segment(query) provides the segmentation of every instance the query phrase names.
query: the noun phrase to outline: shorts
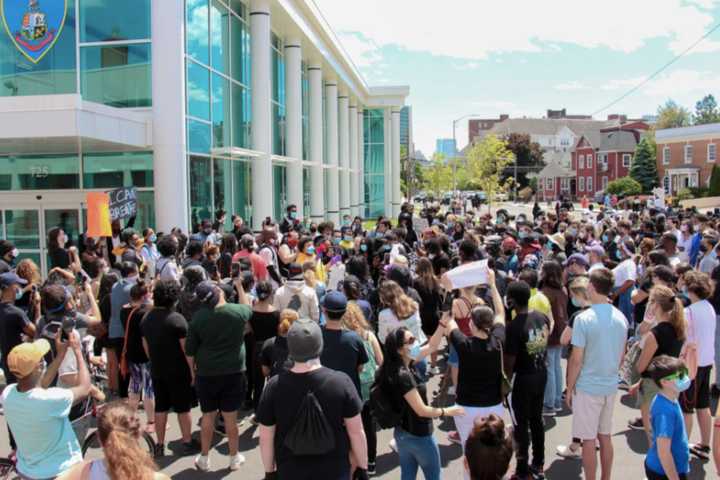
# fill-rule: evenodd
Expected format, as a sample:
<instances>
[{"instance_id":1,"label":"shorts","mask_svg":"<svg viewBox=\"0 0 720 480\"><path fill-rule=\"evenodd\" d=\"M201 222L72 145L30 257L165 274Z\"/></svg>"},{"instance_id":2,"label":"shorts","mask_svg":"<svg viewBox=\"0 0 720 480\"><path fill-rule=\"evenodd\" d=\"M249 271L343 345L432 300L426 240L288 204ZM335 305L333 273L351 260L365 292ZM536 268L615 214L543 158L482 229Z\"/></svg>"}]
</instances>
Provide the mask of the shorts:
<instances>
[{"instance_id":1,"label":"shorts","mask_svg":"<svg viewBox=\"0 0 720 480\"><path fill-rule=\"evenodd\" d=\"M694 413L695 409L705 409L710 408L710 376L712 365L707 366L698 367L696 377L686 391L681 394L679 399L681 407L683 413L690 414Z\"/></svg>"},{"instance_id":2,"label":"shorts","mask_svg":"<svg viewBox=\"0 0 720 480\"><path fill-rule=\"evenodd\" d=\"M209 413L219 411L228 413L239 410L245 398L246 380L244 372L230 374L213 376L196 376L196 385L198 397L202 413Z\"/></svg>"},{"instance_id":3,"label":"shorts","mask_svg":"<svg viewBox=\"0 0 720 480\"><path fill-rule=\"evenodd\" d=\"M128 394L140 395L142 391L146 399L153 399L155 395L154 396L153 382L151 378L150 368L150 364L149 362L137 364L139 363L128 362L130 377L128 389Z\"/></svg>"},{"instance_id":4,"label":"shorts","mask_svg":"<svg viewBox=\"0 0 720 480\"><path fill-rule=\"evenodd\" d=\"M637 407L639 407L650 404L660 390L656 383L653 379L648 378L644 378L641 380L640 393L638 396Z\"/></svg>"},{"instance_id":5,"label":"shorts","mask_svg":"<svg viewBox=\"0 0 720 480\"><path fill-rule=\"evenodd\" d=\"M191 379L189 374L185 377L179 377L157 376L152 378L155 395L155 411L161 413L165 413L172 410L176 413L186 413L191 410L196 400L195 391L191 384Z\"/></svg>"},{"instance_id":6,"label":"shorts","mask_svg":"<svg viewBox=\"0 0 720 480\"><path fill-rule=\"evenodd\" d=\"M645 462L644 468L647 480L668 480L669 477L657 473L649 468ZM678 474L678 478L681 480L687 480L689 475L685 474Z\"/></svg>"},{"instance_id":7,"label":"shorts","mask_svg":"<svg viewBox=\"0 0 720 480\"><path fill-rule=\"evenodd\" d=\"M573 415L572 424L572 436L584 440L592 440L596 439L598 435L610 435L612 431L612 420L615 402L615 394L602 396L591 395L578 390L573 397L572 402L572 411Z\"/></svg>"},{"instance_id":8,"label":"shorts","mask_svg":"<svg viewBox=\"0 0 720 480\"><path fill-rule=\"evenodd\" d=\"M447 361L447 363L453 367L458 367L459 365L459 356L456 350L452 344L451 343L450 348L449 355Z\"/></svg>"}]
</instances>

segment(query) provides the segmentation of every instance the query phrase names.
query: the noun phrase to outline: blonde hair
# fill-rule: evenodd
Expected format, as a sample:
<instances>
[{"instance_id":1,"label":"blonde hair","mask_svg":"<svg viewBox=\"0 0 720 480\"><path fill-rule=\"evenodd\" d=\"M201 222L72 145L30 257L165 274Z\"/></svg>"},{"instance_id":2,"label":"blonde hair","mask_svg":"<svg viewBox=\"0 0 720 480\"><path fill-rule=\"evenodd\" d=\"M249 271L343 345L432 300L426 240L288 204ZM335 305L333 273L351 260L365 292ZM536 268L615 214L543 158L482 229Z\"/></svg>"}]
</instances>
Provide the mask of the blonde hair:
<instances>
[{"instance_id":1,"label":"blonde hair","mask_svg":"<svg viewBox=\"0 0 720 480\"><path fill-rule=\"evenodd\" d=\"M400 321L408 318L417 312L418 308L417 303L410 298L395 281L387 280L381 284L380 291L380 301L391 310Z\"/></svg>"},{"instance_id":2,"label":"blonde hair","mask_svg":"<svg viewBox=\"0 0 720 480\"><path fill-rule=\"evenodd\" d=\"M589 295L587 290L589 283L589 279L585 276L576 278L570 283L569 288L569 292L583 298L585 300L589 300Z\"/></svg>"},{"instance_id":3,"label":"blonde hair","mask_svg":"<svg viewBox=\"0 0 720 480\"><path fill-rule=\"evenodd\" d=\"M118 402L114 402L104 407L98 416L98 432L105 456L108 474L112 480L150 480L154 479L157 467L147 450L141 448L139 442L141 435L141 422L128 405Z\"/></svg>"},{"instance_id":4,"label":"blonde hair","mask_svg":"<svg viewBox=\"0 0 720 480\"><path fill-rule=\"evenodd\" d=\"M686 326L684 314L684 307L682 302L669 287L661 285L653 287L650 292L649 301L655 304L664 312L670 314L670 318L669 322L674 328L676 335L679 340L684 340L686 336L685 332Z\"/></svg>"},{"instance_id":5,"label":"blonde hair","mask_svg":"<svg viewBox=\"0 0 720 480\"><path fill-rule=\"evenodd\" d=\"M291 326L299 317L298 313L294 310L290 309L284 309L280 314L280 320L278 326L278 334L281 336L286 336Z\"/></svg>"},{"instance_id":6,"label":"blonde hair","mask_svg":"<svg viewBox=\"0 0 720 480\"><path fill-rule=\"evenodd\" d=\"M303 275L306 285L314 289L316 288L317 280L316 274L315 274L314 270L310 269L308 269L304 271Z\"/></svg>"},{"instance_id":7,"label":"blonde hair","mask_svg":"<svg viewBox=\"0 0 720 480\"><path fill-rule=\"evenodd\" d=\"M341 320L343 327L359 334L363 334L370 328L360 307L354 302L349 302L346 307L346 311Z\"/></svg>"},{"instance_id":8,"label":"blonde hair","mask_svg":"<svg viewBox=\"0 0 720 480\"><path fill-rule=\"evenodd\" d=\"M30 258L27 258L20 261L16 267L16 271L17 275L30 283L35 284L40 284L42 279L40 273L39 269L36 263Z\"/></svg>"}]
</instances>

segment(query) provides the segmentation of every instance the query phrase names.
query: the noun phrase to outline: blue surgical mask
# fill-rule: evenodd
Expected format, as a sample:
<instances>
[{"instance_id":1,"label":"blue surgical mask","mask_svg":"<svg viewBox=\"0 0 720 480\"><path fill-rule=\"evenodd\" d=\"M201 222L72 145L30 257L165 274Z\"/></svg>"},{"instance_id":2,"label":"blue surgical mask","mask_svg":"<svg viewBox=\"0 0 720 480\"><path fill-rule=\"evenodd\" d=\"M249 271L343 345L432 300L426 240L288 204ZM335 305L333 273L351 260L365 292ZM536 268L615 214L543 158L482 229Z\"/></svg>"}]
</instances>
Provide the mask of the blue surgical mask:
<instances>
[{"instance_id":1,"label":"blue surgical mask","mask_svg":"<svg viewBox=\"0 0 720 480\"><path fill-rule=\"evenodd\" d=\"M18 301L23 297L24 293L25 292L21 289L18 289L16 293L16 301Z\"/></svg>"},{"instance_id":2,"label":"blue surgical mask","mask_svg":"<svg viewBox=\"0 0 720 480\"><path fill-rule=\"evenodd\" d=\"M307 254L312 255L315 253L315 248L311 246L312 247L308 247L307 252Z\"/></svg>"},{"instance_id":3,"label":"blue surgical mask","mask_svg":"<svg viewBox=\"0 0 720 480\"><path fill-rule=\"evenodd\" d=\"M150 240L153 244L154 243L157 241L157 236L154 234L150 236Z\"/></svg>"},{"instance_id":4,"label":"blue surgical mask","mask_svg":"<svg viewBox=\"0 0 720 480\"><path fill-rule=\"evenodd\" d=\"M367 252L368 247L367 246L366 244L361 244L360 247L360 251L363 252Z\"/></svg>"},{"instance_id":5,"label":"blue surgical mask","mask_svg":"<svg viewBox=\"0 0 720 480\"><path fill-rule=\"evenodd\" d=\"M410 347L409 352L410 357L414 360L418 359L420 355L420 346L418 342L417 341Z\"/></svg>"},{"instance_id":6,"label":"blue surgical mask","mask_svg":"<svg viewBox=\"0 0 720 480\"><path fill-rule=\"evenodd\" d=\"M577 308L582 308L582 306L583 306L579 300L573 297L574 298L571 298L572 305L576 307Z\"/></svg>"},{"instance_id":7,"label":"blue surgical mask","mask_svg":"<svg viewBox=\"0 0 720 480\"><path fill-rule=\"evenodd\" d=\"M343 237L343 240L347 242L351 242L353 239L353 237L348 235L347 235Z\"/></svg>"},{"instance_id":8,"label":"blue surgical mask","mask_svg":"<svg viewBox=\"0 0 720 480\"><path fill-rule=\"evenodd\" d=\"M676 380L675 379L675 384L678 391L679 392L683 392L687 390L690 386L691 384L691 379L686 375Z\"/></svg>"},{"instance_id":9,"label":"blue surgical mask","mask_svg":"<svg viewBox=\"0 0 720 480\"><path fill-rule=\"evenodd\" d=\"M295 211L291 211L289 215L290 218L294 220L297 218L297 212Z\"/></svg>"},{"instance_id":10,"label":"blue surgical mask","mask_svg":"<svg viewBox=\"0 0 720 480\"><path fill-rule=\"evenodd\" d=\"M337 245L341 242L341 238L337 237L334 237L333 240L333 244Z\"/></svg>"},{"instance_id":11,"label":"blue surgical mask","mask_svg":"<svg viewBox=\"0 0 720 480\"><path fill-rule=\"evenodd\" d=\"M609 239L607 235L603 234L601 238L602 242L607 244Z\"/></svg>"}]
</instances>

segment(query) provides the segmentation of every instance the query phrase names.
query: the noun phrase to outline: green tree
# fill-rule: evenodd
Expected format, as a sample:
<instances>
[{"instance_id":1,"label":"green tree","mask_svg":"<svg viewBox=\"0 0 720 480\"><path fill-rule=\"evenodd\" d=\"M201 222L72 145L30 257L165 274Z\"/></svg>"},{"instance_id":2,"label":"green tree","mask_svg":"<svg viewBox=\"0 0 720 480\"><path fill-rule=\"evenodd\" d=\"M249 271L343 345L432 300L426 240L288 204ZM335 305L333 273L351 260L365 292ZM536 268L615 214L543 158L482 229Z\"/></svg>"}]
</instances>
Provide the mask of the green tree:
<instances>
[{"instance_id":1,"label":"green tree","mask_svg":"<svg viewBox=\"0 0 720 480\"><path fill-rule=\"evenodd\" d=\"M441 154L435 153L433 156L431 166L425 167L422 175L425 181L425 188L435 196L435 198L440 198L443 193L451 189L452 185L452 171L450 166L445 161L445 156Z\"/></svg>"},{"instance_id":2,"label":"green tree","mask_svg":"<svg viewBox=\"0 0 720 480\"><path fill-rule=\"evenodd\" d=\"M611 194L623 196L632 195L638 195L642 192L642 188L641 184L632 178L628 177L623 177L610 182L607 184L606 192Z\"/></svg>"},{"instance_id":3,"label":"green tree","mask_svg":"<svg viewBox=\"0 0 720 480\"><path fill-rule=\"evenodd\" d=\"M703 124L716 123L720 122L720 110L713 95L708 94L695 104L694 124L698 125Z\"/></svg>"},{"instance_id":4,"label":"green tree","mask_svg":"<svg viewBox=\"0 0 720 480\"><path fill-rule=\"evenodd\" d=\"M709 196L720 196L720 168L715 164L712 169L709 185Z\"/></svg>"},{"instance_id":5,"label":"green tree","mask_svg":"<svg viewBox=\"0 0 720 480\"><path fill-rule=\"evenodd\" d=\"M507 188L509 182L502 177L505 168L513 163L515 159L513 152L509 150L506 142L492 134L486 136L482 141L474 144L468 153L467 170L469 180L476 183L482 191L486 192L488 204L491 205L496 195Z\"/></svg>"},{"instance_id":6,"label":"green tree","mask_svg":"<svg viewBox=\"0 0 720 480\"><path fill-rule=\"evenodd\" d=\"M521 188L528 186L527 174L533 172L537 173L544 167L542 147L536 142L532 142L529 134L513 133L503 137L507 144L507 148L514 154L517 161L517 175L518 187ZM515 175L515 169L511 167L506 169L503 175L504 180Z\"/></svg>"},{"instance_id":7,"label":"green tree","mask_svg":"<svg viewBox=\"0 0 720 480\"><path fill-rule=\"evenodd\" d=\"M690 125L691 121L691 115L689 111L672 100L670 98L665 104L660 106L657 111L658 119L656 125L656 129L661 129L682 127Z\"/></svg>"},{"instance_id":8,"label":"green tree","mask_svg":"<svg viewBox=\"0 0 720 480\"><path fill-rule=\"evenodd\" d=\"M650 193L652 189L658 185L658 175L656 161L656 150L653 146L653 142L649 137L645 136L641 140L636 147L632 164L630 171L630 177L638 182L641 186L643 193Z\"/></svg>"}]
</instances>

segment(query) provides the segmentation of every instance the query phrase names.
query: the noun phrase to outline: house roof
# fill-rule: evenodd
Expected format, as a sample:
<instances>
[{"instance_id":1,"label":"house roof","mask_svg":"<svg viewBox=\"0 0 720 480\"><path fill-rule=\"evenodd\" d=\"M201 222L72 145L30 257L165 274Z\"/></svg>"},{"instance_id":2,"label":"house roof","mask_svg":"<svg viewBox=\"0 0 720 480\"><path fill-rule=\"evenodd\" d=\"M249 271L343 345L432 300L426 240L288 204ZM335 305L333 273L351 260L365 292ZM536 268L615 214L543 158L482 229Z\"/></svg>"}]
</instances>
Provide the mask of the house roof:
<instances>
[{"instance_id":1,"label":"house roof","mask_svg":"<svg viewBox=\"0 0 720 480\"><path fill-rule=\"evenodd\" d=\"M563 127L567 127L579 136L591 131L599 131L600 129L616 125L617 121L580 120L570 119L556 119L516 118L514 119L508 119L495 124L488 132L498 135L507 135L513 133L520 133L542 135L554 135Z\"/></svg>"},{"instance_id":2,"label":"house roof","mask_svg":"<svg viewBox=\"0 0 720 480\"><path fill-rule=\"evenodd\" d=\"M538 177L543 178L571 177L575 177L575 172L569 168L565 166L554 162L547 165L539 172Z\"/></svg>"},{"instance_id":3,"label":"house roof","mask_svg":"<svg viewBox=\"0 0 720 480\"><path fill-rule=\"evenodd\" d=\"M637 143L635 135L631 131L618 130L620 131L603 132L601 135L601 141L599 147L599 151L634 151L636 147Z\"/></svg>"},{"instance_id":4,"label":"house roof","mask_svg":"<svg viewBox=\"0 0 720 480\"><path fill-rule=\"evenodd\" d=\"M564 166L570 166L572 159L571 152L567 151L560 151L551 150L543 152L543 160L546 165L554 163Z\"/></svg>"}]
</instances>

